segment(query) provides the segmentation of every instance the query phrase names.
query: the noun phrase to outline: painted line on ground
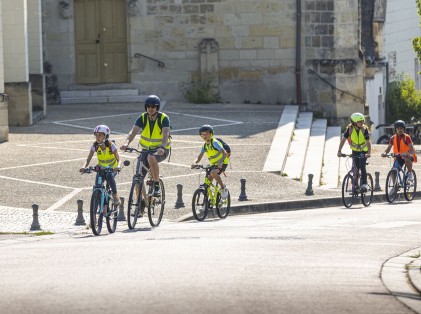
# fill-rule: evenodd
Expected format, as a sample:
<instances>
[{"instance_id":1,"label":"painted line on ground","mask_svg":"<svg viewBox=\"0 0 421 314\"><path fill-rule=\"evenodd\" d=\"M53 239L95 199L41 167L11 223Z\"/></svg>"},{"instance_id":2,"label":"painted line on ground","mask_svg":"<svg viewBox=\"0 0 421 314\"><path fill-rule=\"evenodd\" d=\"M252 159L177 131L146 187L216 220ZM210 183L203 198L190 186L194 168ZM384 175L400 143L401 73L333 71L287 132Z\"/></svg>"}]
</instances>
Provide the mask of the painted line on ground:
<instances>
[{"instance_id":1,"label":"painted line on ground","mask_svg":"<svg viewBox=\"0 0 421 314\"><path fill-rule=\"evenodd\" d=\"M62 205L72 198L80 192L83 190L79 188L77 189L75 189L64 197L62 198L58 201L52 205L48 208L47 207L46 211L53 211L57 209Z\"/></svg>"},{"instance_id":2,"label":"painted line on ground","mask_svg":"<svg viewBox=\"0 0 421 314\"><path fill-rule=\"evenodd\" d=\"M41 185L43 185L60 188L70 189L74 189L74 187L70 187L61 185L59 185L48 183L41 182L29 180L15 178L3 176L0 176L0 178L5 179L16 181Z\"/></svg>"},{"instance_id":3,"label":"painted line on ground","mask_svg":"<svg viewBox=\"0 0 421 314\"><path fill-rule=\"evenodd\" d=\"M82 160L86 160L86 158L80 158L76 159L64 160L48 162L42 163L25 165L15 166L10 167L0 168L0 170L9 170L21 168L25 168L30 167L47 165L63 163L68 162L78 161Z\"/></svg>"}]
</instances>

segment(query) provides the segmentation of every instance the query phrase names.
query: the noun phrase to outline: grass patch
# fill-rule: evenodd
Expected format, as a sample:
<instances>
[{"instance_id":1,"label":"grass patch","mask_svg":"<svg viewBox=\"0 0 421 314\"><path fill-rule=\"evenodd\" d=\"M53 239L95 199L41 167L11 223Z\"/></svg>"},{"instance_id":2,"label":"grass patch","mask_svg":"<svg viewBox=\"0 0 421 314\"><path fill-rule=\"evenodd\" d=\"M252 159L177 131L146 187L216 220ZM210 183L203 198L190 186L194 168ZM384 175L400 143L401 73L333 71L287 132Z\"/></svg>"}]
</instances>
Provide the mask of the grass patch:
<instances>
[{"instance_id":1,"label":"grass patch","mask_svg":"<svg viewBox=\"0 0 421 314\"><path fill-rule=\"evenodd\" d=\"M3 235L33 235L38 236L51 235L55 234L54 232L46 231L42 231L34 233L28 232L0 232L0 236Z\"/></svg>"}]
</instances>

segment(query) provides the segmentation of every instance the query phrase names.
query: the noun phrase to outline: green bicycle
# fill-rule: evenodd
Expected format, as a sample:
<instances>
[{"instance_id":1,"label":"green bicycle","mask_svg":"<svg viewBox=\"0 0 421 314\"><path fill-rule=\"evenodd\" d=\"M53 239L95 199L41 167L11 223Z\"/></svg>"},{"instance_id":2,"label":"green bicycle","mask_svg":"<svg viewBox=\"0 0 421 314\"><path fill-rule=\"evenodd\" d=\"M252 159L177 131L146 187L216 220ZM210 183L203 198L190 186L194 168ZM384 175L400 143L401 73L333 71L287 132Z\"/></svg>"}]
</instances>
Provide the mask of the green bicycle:
<instances>
[{"instance_id":1,"label":"green bicycle","mask_svg":"<svg viewBox=\"0 0 421 314\"><path fill-rule=\"evenodd\" d=\"M214 184L207 178L214 167L215 166L210 166L196 165L194 169L201 169L205 170L206 174L204 179L204 183L199 185L198 189L194 192L192 200L192 209L195 219L199 221L203 221L207 216L209 209L215 208L219 218L223 219L227 217L229 213L230 209L230 196L229 191L227 198L222 198L222 193L218 185L218 183Z\"/></svg>"}]
</instances>

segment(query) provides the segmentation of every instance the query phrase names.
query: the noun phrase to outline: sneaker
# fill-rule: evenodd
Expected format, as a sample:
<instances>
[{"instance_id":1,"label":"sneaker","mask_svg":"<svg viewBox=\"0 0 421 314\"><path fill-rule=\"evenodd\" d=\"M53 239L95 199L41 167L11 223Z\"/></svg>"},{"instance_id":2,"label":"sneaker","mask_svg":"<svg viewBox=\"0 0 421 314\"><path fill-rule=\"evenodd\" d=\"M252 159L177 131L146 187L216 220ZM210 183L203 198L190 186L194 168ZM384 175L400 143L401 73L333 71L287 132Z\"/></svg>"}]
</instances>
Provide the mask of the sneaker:
<instances>
[{"instance_id":1,"label":"sneaker","mask_svg":"<svg viewBox=\"0 0 421 314\"><path fill-rule=\"evenodd\" d=\"M363 184L361 187L361 192L365 193L366 192L367 192L369 188L367 184Z\"/></svg>"},{"instance_id":2,"label":"sneaker","mask_svg":"<svg viewBox=\"0 0 421 314\"><path fill-rule=\"evenodd\" d=\"M222 193L221 197L224 199L226 199L228 196L229 191L228 188L225 187L222 191Z\"/></svg>"},{"instance_id":3,"label":"sneaker","mask_svg":"<svg viewBox=\"0 0 421 314\"><path fill-rule=\"evenodd\" d=\"M113 194L113 198L115 206L119 206L121 203L120 204L120 199L117 194Z\"/></svg>"},{"instance_id":4,"label":"sneaker","mask_svg":"<svg viewBox=\"0 0 421 314\"><path fill-rule=\"evenodd\" d=\"M408 179L409 181L413 181L414 179L413 173L411 172L409 173L408 174Z\"/></svg>"},{"instance_id":5,"label":"sneaker","mask_svg":"<svg viewBox=\"0 0 421 314\"><path fill-rule=\"evenodd\" d=\"M161 195L161 193L159 185L155 185L153 195L155 197L160 197Z\"/></svg>"}]
</instances>

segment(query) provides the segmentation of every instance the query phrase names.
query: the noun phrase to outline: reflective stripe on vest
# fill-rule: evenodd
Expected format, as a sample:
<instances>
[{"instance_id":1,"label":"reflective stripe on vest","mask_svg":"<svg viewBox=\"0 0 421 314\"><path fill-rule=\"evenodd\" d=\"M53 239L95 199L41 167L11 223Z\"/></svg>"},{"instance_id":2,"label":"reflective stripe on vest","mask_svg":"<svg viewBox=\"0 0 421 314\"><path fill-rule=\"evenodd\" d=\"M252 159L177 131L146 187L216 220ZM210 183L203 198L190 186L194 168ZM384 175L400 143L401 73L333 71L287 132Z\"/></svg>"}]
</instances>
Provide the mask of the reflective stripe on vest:
<instances>
[{"instance_id":1,"label":"reflective stripe on vest","mask_svg":"<svg viewBox=\"0 0 421 314\"><path fill-rule=\"evenodd\" d=\"M222 148L222 144L218 141L212 138L210 144L205 143L205 148L206 154L209 160L211 165L216 165L221 161L223 161L223 164L228 164L229 162L229 158L227 155L223 160L223 154L222 152L215 149L212 143L212 141L219 143L219 144Z\"/></svg>"},{"instance_id":2,"label":"reflective stripe on vest","mask_svg":"<svg viewBox=\"0 0 421 314\"><path fill-rule=\"evenodd\" d=\"M352 132L350 137L351 139L350 146L351 150L359 152L367 152L368 150L366 139L364 137L364 132L365 130L364 126L359 132L356 131L354 127L352 127Z\"/></svg>"},{"instance_id":3,"label":"reflective stripe on vest","mask_svg":"<svg viewBox=\"0 0 421 314\"><path fill-rule=\"evenodd\" d=\"M113 168L117 166L118 164L114 154L112 153L110 148L108 147L106 147L105 152L102 150L100 146L99 146L97 150L97 154L98 164L102 167L111 167Z\"/></svg>"},{"instance_id":4,"label":"reflective stripe on vest","mask_svg":"<svg viewBox=\"0 0 421 314\"><path fill-rule=\"evenodd\" d=\"M155 149L162 145L162 130L160 129L156 119L155 121L152 132L151 133L150 126L150 122L148 116L146 120L146 125L143 126L143 128L142 132L140 136L139 142L142 148L148 150ZM168 138L167 143L166 149L170 149L170 138ZM161 123L166 116L167 118L167 115L163 113L161 113ZM148 113L144 113L142 115L146 114Z\"/></svg>"}]
</instances>

